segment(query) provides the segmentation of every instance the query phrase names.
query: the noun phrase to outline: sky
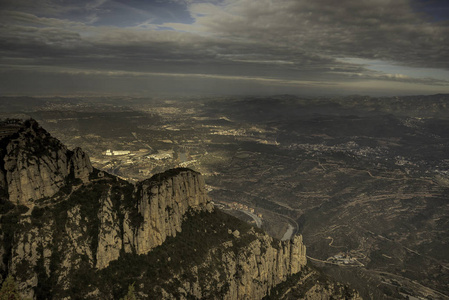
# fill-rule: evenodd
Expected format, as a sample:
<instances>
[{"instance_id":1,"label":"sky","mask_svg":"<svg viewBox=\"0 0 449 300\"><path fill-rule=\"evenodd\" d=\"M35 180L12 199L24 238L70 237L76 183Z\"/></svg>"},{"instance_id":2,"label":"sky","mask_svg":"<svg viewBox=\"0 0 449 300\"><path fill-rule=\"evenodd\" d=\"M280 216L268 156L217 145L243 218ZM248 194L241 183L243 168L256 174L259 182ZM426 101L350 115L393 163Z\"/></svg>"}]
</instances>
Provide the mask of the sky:
<instances>
[{"instance_id":1,"label":"sky","mask_svg":"<svg viewBox=\"0 0 449 300\"><path fill-rule=\"evenodd\" d=\"M359 94L378 96L449 93L449 0L167 0L0 0L0 95L27 95L31 96L70 95L152 96L161 95L257 95L286 94L322 96Z\"/></svg>"}]
</instances>

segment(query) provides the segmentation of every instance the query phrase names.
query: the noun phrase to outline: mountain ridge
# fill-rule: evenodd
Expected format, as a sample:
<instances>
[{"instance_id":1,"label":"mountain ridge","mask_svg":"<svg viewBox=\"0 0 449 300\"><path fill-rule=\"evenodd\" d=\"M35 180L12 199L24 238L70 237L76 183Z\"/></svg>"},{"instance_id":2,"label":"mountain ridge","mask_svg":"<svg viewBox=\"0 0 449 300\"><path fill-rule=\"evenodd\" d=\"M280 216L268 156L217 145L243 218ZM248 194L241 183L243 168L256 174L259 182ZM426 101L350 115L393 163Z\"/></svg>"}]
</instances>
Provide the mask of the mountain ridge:
<instances>
[{"instance_id":1,"label":"mountain ridge","mask_svg":"<svg viewBox=\"0 0 449 300\"><path fill-rule=\"evenodd\" d=\"M0 153L2 164L1 173L2 205L1 228L2 246L0 253L2 259L1 272L3 279L10 274L16 278L18 290L24 298L39 299L61 298L114 299L123 295L127 284L136 283L136 289L141 298L185 299L192 298L259 299L269 294L271 289L307 268L306 251L301 235L284 242L277 241L260 231L214 209L206 192L204 180L200 173L187 169L173 169L133 185L116 177L92 168L88 156L78 147L72 152L51 136L33 120L20 123L16 132L2 138ZM107 282L117 282L110 287ZM128 266L118 270L116 266Z\"/></svg>"}]
</instances>

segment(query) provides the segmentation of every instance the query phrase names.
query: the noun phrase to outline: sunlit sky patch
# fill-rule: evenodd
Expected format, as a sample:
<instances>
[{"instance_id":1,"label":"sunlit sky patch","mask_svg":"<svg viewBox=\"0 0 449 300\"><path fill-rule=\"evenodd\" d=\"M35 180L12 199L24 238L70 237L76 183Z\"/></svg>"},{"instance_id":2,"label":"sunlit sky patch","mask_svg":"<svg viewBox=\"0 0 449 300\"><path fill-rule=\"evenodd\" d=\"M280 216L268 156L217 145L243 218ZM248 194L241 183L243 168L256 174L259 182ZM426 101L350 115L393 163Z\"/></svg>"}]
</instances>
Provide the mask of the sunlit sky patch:
<instances>
[{"instance_id":1,"label":"sunlit sky patch","mask_svg":"<svg viewBox=\"0 0 449 300\"><path fill-rule=\"evenodd\" d=\"M306 95L321 95L362 93L376 95L449 93L449 0L383 0L361 1L343 0L336 2L332 0L220 0L212 1L190 0L66 0L0 0L0 95L19 94L123 94L149 96L159 94L255 94L288 93Z\"/></svg>"},{"instance_id":2,"label":"sunlit sky patch","mask_svg":"<svg viewBox=\"0 0 449 300\"><path fill-rule=\"evenodd\" d=\"M449 70L440 69L432 68L418 68L398 65L394 64L394 63L376 60L353 58L345 58L341 60L343 61L356 64L364 65L368 69L386 74L399 74L413 78L432 78L442 80L444 81L449 79Z\"/></svg>"}]
</instances>

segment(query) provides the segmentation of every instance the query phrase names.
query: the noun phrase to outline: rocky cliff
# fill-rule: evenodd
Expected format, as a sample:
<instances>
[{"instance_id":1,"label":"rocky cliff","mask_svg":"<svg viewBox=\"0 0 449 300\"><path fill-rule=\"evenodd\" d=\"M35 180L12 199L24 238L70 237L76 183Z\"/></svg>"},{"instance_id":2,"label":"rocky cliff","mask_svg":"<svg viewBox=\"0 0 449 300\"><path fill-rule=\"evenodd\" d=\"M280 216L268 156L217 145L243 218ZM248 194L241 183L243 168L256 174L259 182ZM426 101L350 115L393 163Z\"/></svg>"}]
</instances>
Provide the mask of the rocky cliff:
<instances>
[{"instance_id":1,"label":"rocky cliff","mask_svg":"<svg viewBox=\"0 0 449 300\"><path fill-rule=\"evenodd\" d=\"M71 295L72 275L80 268L87 268L97 270L106 268L110 262L118 259L122 253L145 254L161 244L169 237L174 237L181 229L181 224L187 213L195 213L201 211L211 211L212 207L205 192L203 179L199 173L185 169L177 169L157 176L133 186L110 176L74 187L55 204L50 205L49 200L43 202L37 201L30 214L20 215L18 226L15 231L11 252L10 272L20 281L20 290L25 297L36 297L36 290L42 282L46 282L66 296ZM37 268L42 273L36 272Z\"/></svg>"},{"instance_id":2,"label":"rocky cliff","mask_svg":"<svg viewBox=\"0 0 449 300\"><path fill-rule=\"evenodd\" d=\"M199 173L188 169L173 169L133 185L108 174L93 169L86 154L81 149L69 150L31 120L19 125L17 132L1 140L0 156L1 212L1 276L12 275L16 280L19 291L24 297L34 299L116 299L124 295L128 286L134 283L140 298L183 299L196 298L259 299L269 294L273 287L301 271L306 264L306 251L300 236L285 242L279 242L247 224L214 209L207 195L203 178Z\"/></svg>"},{"instance_id":3,"label":"rocky cliff","mask_svg":"<svg viewBox=\"0 0 449 300\"><path fill-rule=\"evenodd\" d=\"M205 257L204 262L188 270L183 270L181 274L177 274L165 284L173 290L172 282L180 281L180 285L176 287L176 293L161 289L160 297L172 299L187 299L192 296L199 299L206 298L216 298L217 294L222 299L261 299L269 293L272 288L284 281L290 276L299 272L306 264L305 247L300 236L296 236L293 240L284 242L276 242L270 237L264 234L258 234L252 229L241 236L233 234L232 238L216 247L211 248ZM247 239L251 241L234 252L233 247L240 242L235 239ZM182 281L183 276L192 278L194 280ZM157 295L157 289L152 293Z\"/></svg>"},{"instance_id":4,"label":"rocky cliff","mask_svg":"<svg viewBox=\"0 0 449 300\"><path fill-rule=\"evenodd\" d=\"M70 151L56 139L52 137L33 120L28 120L16 128L18 130L13 134L2 139L2 146L0 152L0 188L7 191L10 201L21 205L30 206L35 200L53 196L66 182L69 177L79 179L84 182L88 181L89 175L93 170L92 166L88 157L80 148Z\"/></svg>"}]
</instances>

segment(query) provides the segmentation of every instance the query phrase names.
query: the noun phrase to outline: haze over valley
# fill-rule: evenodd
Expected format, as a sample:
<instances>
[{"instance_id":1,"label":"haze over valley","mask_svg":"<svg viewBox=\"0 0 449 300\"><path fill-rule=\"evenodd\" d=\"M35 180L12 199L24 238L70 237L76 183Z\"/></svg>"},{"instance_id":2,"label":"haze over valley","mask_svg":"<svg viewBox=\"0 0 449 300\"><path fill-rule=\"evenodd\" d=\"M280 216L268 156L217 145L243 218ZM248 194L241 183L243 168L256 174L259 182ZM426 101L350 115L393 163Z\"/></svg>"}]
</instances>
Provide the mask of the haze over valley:
<instances>
[{"instance_id":1,"label":"haze over valley","mask_svg":"<svg viewBox=\"0 0 449 300\"><path fill-rule=\"evenodd\" d=\"M303 235L308 251L308 259L342 282L348 282L365 297L427 297L435 299L445 298L448 293L448 260L446 248L448 241L448 228L449 144L448 95L383 98L360 96L312 99L283 95L271 97L244 97L172 99L92 98L3 98L2 117L32 117L70 148L81 146L90 156L93 166L133 183L173 167L187 167L203 173L209 194L216 207L265 230L275 238L286 240L299 233Z\"/></svg>"}]
</instances>

